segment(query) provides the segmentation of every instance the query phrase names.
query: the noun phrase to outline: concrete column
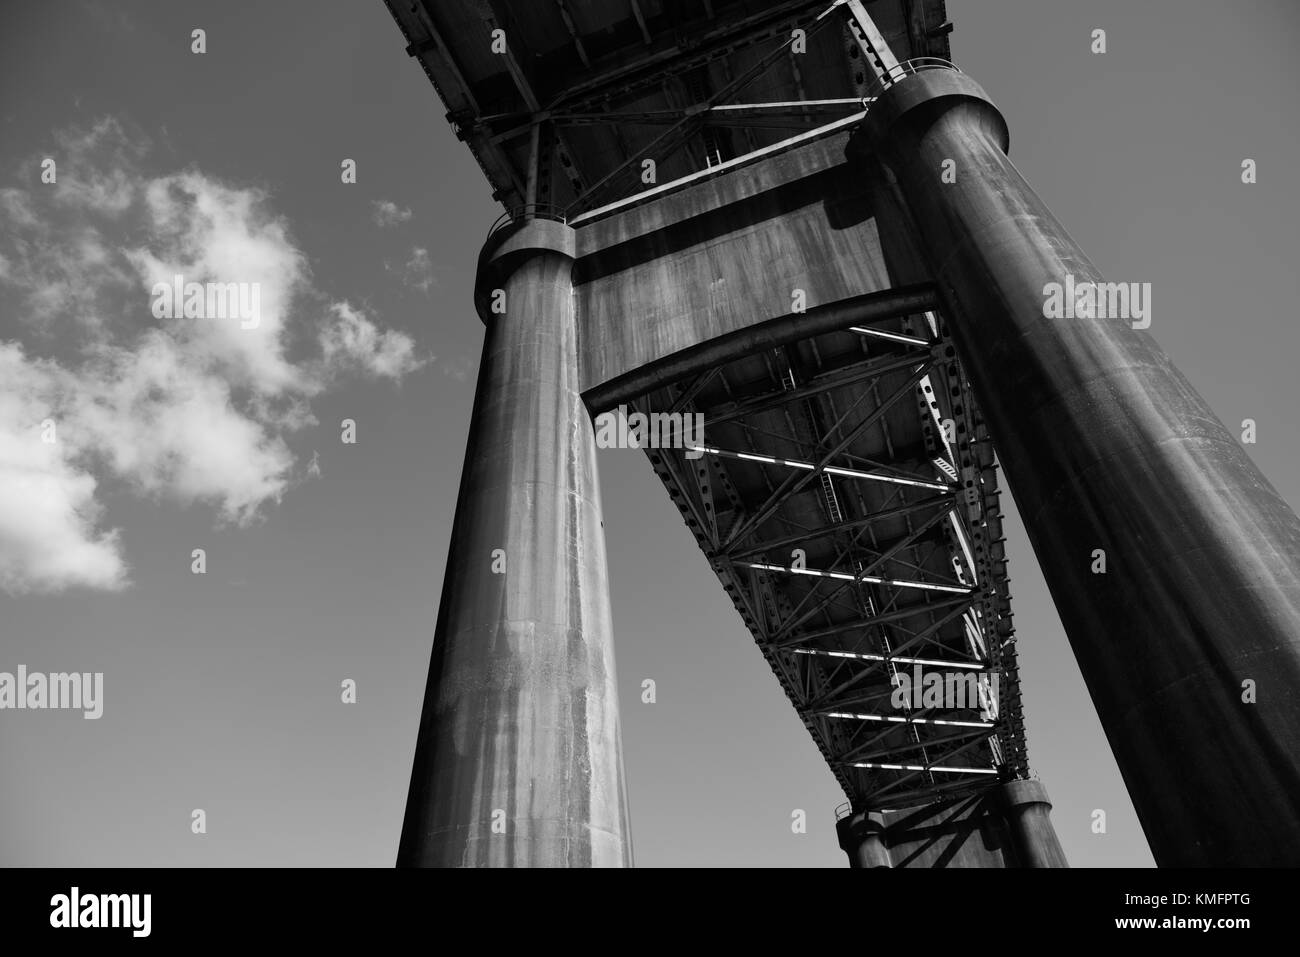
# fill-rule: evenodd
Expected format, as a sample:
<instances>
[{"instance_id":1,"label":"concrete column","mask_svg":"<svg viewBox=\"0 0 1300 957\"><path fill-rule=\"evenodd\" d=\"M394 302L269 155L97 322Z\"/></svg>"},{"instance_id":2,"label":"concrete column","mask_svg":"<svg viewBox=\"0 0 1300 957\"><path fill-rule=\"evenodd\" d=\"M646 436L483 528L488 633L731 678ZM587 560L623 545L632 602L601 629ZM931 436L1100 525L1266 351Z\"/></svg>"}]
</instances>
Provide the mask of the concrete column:
<instances>
[{"instance_id":1,"label":"concrete column","mask_svg":"<svg viewBox=\"0 0 1300 957\"><path fill-rule=\"evenodd\" d=\"M953 333L1067 634L1158 863L1164 866L1300 865L1300 521L1149 335L1124 319L1045 319L1045 286L1104 280L1009 161L1007 124L979 86L953 69L908 75L874 102L861 133L872 153L886 165L908 207L946 304ZM1179 318L1161 310L1155 289L1154 330ZM1093 573L1098 548L1105 551L1105 574ZM1254 703L1243 702L1243 682L1254 682ZM947 159L957 181L941 181Z\"/></svg>"},{"instance_id":2,"label":"concrete column","mask_svg":"<svg viewBox=\"0 0 1300 957\"><path fill-rule=\"evenodd\" d=\"M580 398L572 288L574 232L560 223L536 220L494 235L481 256L475 297L487 328L398 860L398 866L623 866L631 862L617 702L605 549L593 427ZM504 315L493 313L493 302L504 303Z\"/></svg>"},{"instance_id":3,"label":"concrete column","mask_svg":"<svg viewBox=\"0 0 1300 957\"><path fill-rule=\"evenodd\" d=\"M1018 864L1026 868L1066 868L1068 864L1049 816L1051 806L1046 789L1038 780L1015 780L997 787L998 803L1004 812Z\"/></svg>"},{"instance_id":4,"label":"concrete column","mask_svg":"<svg viewBox=\"0 0 1300 957\"><path fill-rule=\"evenodd\" d=\"M887 868L892 866L889 852L884 843L884 826L882 816L876 812L857 812L837 821L836 827L840 846L848 856L851 868Z\"/></svg>"}]
</instances>

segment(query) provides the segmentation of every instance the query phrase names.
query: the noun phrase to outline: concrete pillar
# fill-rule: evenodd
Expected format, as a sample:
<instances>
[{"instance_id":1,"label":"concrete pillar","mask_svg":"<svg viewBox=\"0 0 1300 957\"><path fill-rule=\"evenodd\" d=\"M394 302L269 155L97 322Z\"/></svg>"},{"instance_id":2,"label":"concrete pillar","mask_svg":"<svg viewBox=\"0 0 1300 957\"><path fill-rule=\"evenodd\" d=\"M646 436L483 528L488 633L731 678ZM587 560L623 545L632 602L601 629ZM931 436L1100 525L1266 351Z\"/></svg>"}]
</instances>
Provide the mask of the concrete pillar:
<instances>
[{"instance_id":1,"label":"concrete pillar","mask_svg":"<svg viewBox=\"0 0 1300 957\"><path fill-rule=\"evenodd\" d=\"M605 549L593 427L579 395L572 275L575 233L557 222L534 220L494 235L481 255L476 300L487 327L397 865L401 866L619 866L632 864L617 706ZM504 315L493 313L493 302L504 302Z\"/></svg>"},{"instance_id":2,"label":"concrete pillar","mask_svg":"<svg viewBox=\"0 0 1300 957\"><path fill-rule=\"evenodd\" d=\"M860 136L896 179L945 301L952 331L993 436L1002 465L1096 708L1159 865L1300 865L1300 521L1153 340L1124 319L1045 319L1045 286L1104 280L1007 158L1007 124L980 87L959 71L918 72L886 90L872 107ZM1154 329L1179 318L1160 309L1157 288ZM1096 573L1095 549L1105 551L1105 573ZM1254 702L1243 701L1243 682L1254 682ZM956 182L941 180L948 159Z\"/></svg>"},{"instance_id":3,"label":"concrete pillar","mask_svg":"<svg viewBox=\"0 0 1300 957\"><path fill-rule=\"evenodd\" d=\"M884 843L884 826L882 816L876 812L856 812L837 821L836 828L840 846L848 856L851 868L887 868L892 866L890 855Z\"/></svg>"},{"instance_id":4,"label":"concrete pillar","mask_svg":"<svg viewBox=\"0 0 1300 957\"><path fill-rule=\"evenodd\" d=\"M1019 867L1030 868L1066 868L1068 864L1050 819L1051 806L1045 787L1037 780L1016 780L1000 785L997 789L997 802L1003 811Z\"/></svg>"}]
</instances>

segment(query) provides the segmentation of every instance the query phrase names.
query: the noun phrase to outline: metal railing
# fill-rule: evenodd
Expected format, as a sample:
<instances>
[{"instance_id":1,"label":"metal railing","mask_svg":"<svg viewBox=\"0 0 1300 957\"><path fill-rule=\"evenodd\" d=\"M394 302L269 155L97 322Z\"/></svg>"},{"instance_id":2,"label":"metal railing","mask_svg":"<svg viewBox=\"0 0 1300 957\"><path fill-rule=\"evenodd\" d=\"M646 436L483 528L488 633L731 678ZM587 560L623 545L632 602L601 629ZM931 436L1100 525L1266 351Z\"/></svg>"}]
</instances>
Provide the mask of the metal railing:
<instances>
[{"instance_id":1,"label":"metal railing","mask_svg":"<svg viewBox=\"0 0 1300 957\"><path fill-rule=\"evenodd\" d=\"M566 223L567 219L564 209L553 204L533 203L510 208L495 220L488 231L487 238L489 239L500 230L510 225L530 219L546 219Z\"/></svg>"},{"instance_id":2,"label":"metal railing","mask_svg":"<svg viewBox=\"0 0 1300 957\"><path fill-rule=\"evenodd\" d=\"M864 90L864 101L876 99L886 90L912 75L929 70L948 70L962 72L949 61L933 57L920 57L904 61L887 71L885 75L876 77Z\"/></svg>"}]
</instances>

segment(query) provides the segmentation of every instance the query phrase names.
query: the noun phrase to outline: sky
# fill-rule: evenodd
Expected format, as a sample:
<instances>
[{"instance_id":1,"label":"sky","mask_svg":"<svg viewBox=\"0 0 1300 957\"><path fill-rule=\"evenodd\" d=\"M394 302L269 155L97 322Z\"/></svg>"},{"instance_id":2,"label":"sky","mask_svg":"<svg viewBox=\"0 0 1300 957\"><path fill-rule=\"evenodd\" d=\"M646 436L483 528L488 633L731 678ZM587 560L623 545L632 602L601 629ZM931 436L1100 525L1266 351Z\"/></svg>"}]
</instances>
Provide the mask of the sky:
<instances>
[{"instance_id":1,"label":"sky","mask_svg":"<svg viewBox=\"0 0 1300 957\"><path fill-rule=\"evenodd\" d=\"M103 672L102 717L86 721L78 711L0 711L0 862L9 865L391 865L395 858L482 337L471 296L478 246L500 210L380 0L249 2L7 2L0 28L0 671ZM1297 269L1300 145L1295 118L1300 11L1285 0L1228 5L1208 0L948 0L954 61L982 84L1009 120L1012 159L1109 280L1152 283L1152 333L1228 426L1256 419L1257 442L1245 448L1290 503L1300 503ZM832 825L843 796L641 452L600 451L632 835L637 866L844 866ZM1054 799L1053 820L1072 866L1151 866L1152 860L1010 497L1003 496L1030 763ZM153 314L154 280L237 275L261 290L256 326L236 333L236 320L183 323ZM1242 159L1257 161L1258 183L1241 183ZM808 833L791 833L792 810L808 812ZM641 704L643 679L656 679L657 702ZM1091 53L1093 30L1106 30L1107 52ZM206 53L191 53L193 29L206 31ZM43 159L55 160L55 183L42 183ZM343 161L356 161L355 183L342 182ZM1106 833L1092 831L1095 809L1106 811Z\"/></svg>"}]
</instances>

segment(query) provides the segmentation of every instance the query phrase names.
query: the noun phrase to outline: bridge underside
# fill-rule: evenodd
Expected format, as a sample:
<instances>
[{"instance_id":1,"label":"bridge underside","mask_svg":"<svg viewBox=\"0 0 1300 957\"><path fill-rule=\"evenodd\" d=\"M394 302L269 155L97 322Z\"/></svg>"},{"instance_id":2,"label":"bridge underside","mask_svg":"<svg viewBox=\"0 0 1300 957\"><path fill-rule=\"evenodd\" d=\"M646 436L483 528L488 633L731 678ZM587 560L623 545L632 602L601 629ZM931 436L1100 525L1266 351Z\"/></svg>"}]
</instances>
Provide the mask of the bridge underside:
<instances>
[{"instance_id":1,"label":"bridge underside","mask_svg":"<svg viewBox=\"0 0 1300 957\"><path fill-rule=\"evenodd\" d=\"M702 416L703 435L645 451L855 811L900 808L975 794L1028 774L993 447L948 332L942 310L883 183L845 161L846 135L833 131L745 165L627 204L577 226L575 286L586 397L591 412L640 413L680 437L688 416Z\"/></svg>"},{"instance_id":2,"label":"bridge underside","mask_svg":"<svg viewBox=\"0 0 1300 957\"><path fill-rule=\"evenodd\" d=\"M1300 787L1300 711L1286 692L1242 702L1241 683L1263 673L1277 689L1300 685L1300 521L1139 323L1088 307L1066 322L1052 317L1043 296L1052 288L1104 289L1105 280L1008 159L1008 123L979 85L947 61L943 0L388 0L397 22L508 211L484 247L475 299L488 327L399 860L417 864L622 864L630 862L592 415L622 406L638 415L703 415L704 431L650 452L656 469L851 802L839 835L855 865L1062 864L1041 786L1028 779L990 431L1078 663L1160 864L1294 864L1300 844ZM898 678L943 675L933 701L931 680L899 696ZM459 558L492 554L507 564L491 575ZM1109 554L1115 574L1089 563ZM506 827L485 830L488 809Z\"/></svg>"},{"instance_id":3,"label":"bridge underside","mask_svg":"<svg viewBox=\"0 0 1300 957\"><path fill-rule=\"evenodd\" d=\"M566 562L560 543L600 533L565 516L568 476L556 471L556 502L538 502L527 527L487 519L487 498L468 476L508 472L521 489L558 463L530 441L523 459L476 424L533 419L532 351L564 340L575 350L577 393L598 425L610 411L668 421L673 440L646 448L652 464L847 797L839 835L851 861L864 866L1016 866L1036 859L1013 841L1026 807L1046 810L1046 795L1009 799L1007 788L1029 782L994 450L906 212L881 168L848 156L891 45L914 56L948 52L942 0L858 4L631 2L632 20L605 23L610 7L594 3L511 4L459 1L389 5L501 200L515 209L485 244L476 298L489 332L483 365L502 395L479 394L453 546L460 553L486 546ZM511 696L525 651L458 635L503 633L518 617L565 630L607 654L610 635L599 617L578 619L511 584L475 585L447 578L401 858L408 863L515 860L534 853L520 844L504 858L464 820L487 801L513 801L531 772L521 760L498 775L493 748L538 732L523 715L485 714L494 731L480 762L465 764L447 729L480 706L459 700L466 683L483 681ZM622 787L615 761L579 788L564 788L508 826L528 830L541 815L569 822L574 800L612 806ZM553 690L527 684L558 715L572 701L613 700L608 675L591 672ZM573 728L528 743L535 767L552 766L592 744L582 734L591 712ZM599 591L604 570L589 561L564 566L570 589ZM538 374L567 390L575 373L557 353ZM557 303L542 340L526 329L543 320L517 296ZM573 837L529 860L575 861ZM499 51L458 39L499 30L508 42ZM545 668L573 669L557 644ZM791 47L793 29L807 33L807 50ZM560 304L571 271L572 313ZM519 607L499 626L501 600ZM502 318L488 300L508 292ZM658 165L638 182L643 155ZM581 425L571 454L585 455ZM615 808L610 833L626 828ZM682 428L699 415L703 432Z\"/></svg>"},{"instance_id":4,"label":"bridge underside","mask_svg":"<svg viewBox=\"0 0 1300 957\"><path fill-rule=\"evenodd\" d=\"M447 119L478 161L496 197L508 208L537 203L566 209L569 216L644 189L636 159L654 157L662 183L770 145L850 111L875 77L849 19L830 14L831 0L385 0L417 60L447 107ZM900 57L949 57L944 0L869 0L871 15L882 36ZM805 44L796 50L789 41L796 28L805 32Z\"/></svg>"},{"instance_id":5,"label":"bridge underside","mask_svg":"<svg viewBox=\"0 0 1300 957\"><path fill-rule=\"evenodd\" d=\"M666 413L675 428L683 415L702 414L705 434L699 447L648 449L649 458L797 711L856 808L906 807L944 795L967 795L1026 770L993 450L937 311L930 310L859 324L747 355L639 396L626 409L651 416ZM906 696L903 682L934 671L962 690L959 708L925 699L921 682Z\"/></svg>"}]
</instances>

